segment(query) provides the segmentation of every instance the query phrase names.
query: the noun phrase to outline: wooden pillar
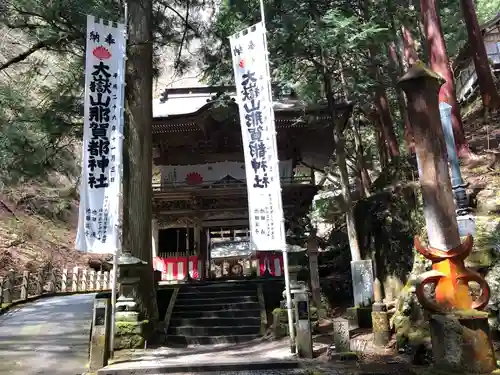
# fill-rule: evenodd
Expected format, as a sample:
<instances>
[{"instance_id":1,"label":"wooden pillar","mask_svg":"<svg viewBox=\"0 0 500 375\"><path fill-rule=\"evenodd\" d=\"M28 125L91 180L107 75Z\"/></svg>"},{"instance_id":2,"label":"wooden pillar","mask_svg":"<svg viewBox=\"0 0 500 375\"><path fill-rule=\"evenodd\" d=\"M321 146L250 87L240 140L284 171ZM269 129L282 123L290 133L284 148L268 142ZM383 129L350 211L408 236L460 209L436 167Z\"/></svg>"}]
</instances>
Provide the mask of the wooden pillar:
<instances>
[{"instance_id":1,"label":"wooden pillar","mask_svg":"<svg viewBox=\"0 0 500 375\"><path fill-rule=\"evenodd\" d=\"M178 256L179 249L180 245L180 229L177 229L176 235L177 233L176 240L176 254L174 255Z\"/></svg>"},{"instance_id":2,"label":"wooden pillar","mask_svg":"<svg viewBox=\"0 0 500 375\"><path fill-rule=\"evenodd\" d=\"M185 237L186 245L186 254L190 253L189 252L189 225L190 224L186 223L186 239Z\"/></svg>"},{"instance_id":3,"label":"wooden pillar","mask_svg":"<svg viewBox=\"0 0 500 375\"><path fill-rule=\"evenodd\" d=\"M428 69L421 63L415 63L399 81L408 98L408 113L413 132L420 179L428 238L428 247L422 246L419 239L415 238L415 248L433 263L433 270L420 275L416 290L416 295L423 306L432 311L442 311L450 308L467 310L486 307L489 297L489 287L481 275L465 267L464 260L472 251L472 236L468 236L466 241L462 244L460 239L447 160L446 145L440 119L438 98L440 87L444 81L439 75ZM469 295L468 285L471 281L479 283L482 293L474 302ZM424 290L425 284L436 284L436 302L427 298Z\"/></svg>"},{"instance_id":4,"label":"wooden pillar","mask_svg":"<svg viewBox=\"0 0 500 375\"><path fill-rule=\"evenodd\" d=\"M205 270L205 275L208 279L210 276L210 266L211 262L210 251L210 228L206 228L206 241Z\"/></svg>"},{"instance_id":5,"label":"wooden pillar","mask_svg":"<svg viewBox=\"0 0 500 375\"><path fill-rule=\"evenodd\" d=\"M195 255L200 256L200 248L201 250L200 243L201 222L202 221L196 220L194 227L194 247Z\"/></svg>"},{"instance_id":6,"label":"wooden pillar","mask_svg":"<svg viewBox=\"0 0 500 375\"><path fill-rule=\"evenodd\" d=\"M157 219L153 219L152 222L152 258L154 258L158 256L159 255L159 251L158 247L159 243L159 227Z\"/></svg>"},{"instance_id":7,"label":"wooden pillar","mask_svg":"<svg viewBox=\"0 0 500 375\"><path fill-rule=\"evenodd\" d=\"M424 213L430 246L442 250L450 250L460 245L460 241L447 159L446 145L440 119L438 96L440 88L444 81L440 76L418 62L400 79L400 85L407 95L409 116L414 134L416 154L424 204Z\"/></svg>"}]
</instances>

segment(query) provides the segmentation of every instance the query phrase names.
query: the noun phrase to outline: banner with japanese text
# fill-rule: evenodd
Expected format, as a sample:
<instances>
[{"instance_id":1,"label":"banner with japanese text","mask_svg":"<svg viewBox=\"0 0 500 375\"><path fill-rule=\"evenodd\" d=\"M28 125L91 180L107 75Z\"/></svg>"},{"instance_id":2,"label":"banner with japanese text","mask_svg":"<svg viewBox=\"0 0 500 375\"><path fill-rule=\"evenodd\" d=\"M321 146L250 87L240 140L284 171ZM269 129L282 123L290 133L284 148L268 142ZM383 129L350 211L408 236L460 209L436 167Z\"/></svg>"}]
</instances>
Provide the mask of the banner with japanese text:
<instances>
[{"instance_id":1,"label":"banner with japanese text","mask_svg":"<svg viewBox=\"0 0 500 375\"><path fill-rule=\"evenodd\" d=\"M115 24L87 15L84 116L82 171L80 193L79 219L76 246L79 251L98 253L115 253L120 245L120 204L123 130L124 61L126 44L125 25Z\"/></svg>"},{"instance_id":2,"label":"banner with japanese text","mask_svg":"<svg viewBox=\"0 0 500 375\"><path fill-rule=\"evenodd\" d=\"M230 40L233 62L245 160L245 168L248 196L249 216L252 250L261 251L286 250L280 179L273 105L265 30L263 23L258 23L241 32L231 35Z\"/></svg>"}]
</instances>

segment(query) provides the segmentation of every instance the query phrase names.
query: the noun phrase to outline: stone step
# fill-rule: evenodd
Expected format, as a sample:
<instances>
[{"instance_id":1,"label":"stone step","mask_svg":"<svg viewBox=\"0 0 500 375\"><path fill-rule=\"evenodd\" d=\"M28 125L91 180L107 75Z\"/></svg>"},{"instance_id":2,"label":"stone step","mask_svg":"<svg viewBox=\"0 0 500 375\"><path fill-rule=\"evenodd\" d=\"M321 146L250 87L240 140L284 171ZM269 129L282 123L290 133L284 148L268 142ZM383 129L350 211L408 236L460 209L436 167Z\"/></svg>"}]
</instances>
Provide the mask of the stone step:
<instances>
[{"instance_id":1,"label":"stone step","mask_svg":"<svg viewBox=\"0 0 500 375\"><path fill-rule=\"evenodd\" d=\"M204 295L200 295L191 299L187 298L181 298L176 299L176 305L185 306L199 305L224 304L231 305L241 303L257 303L258 301L257 296L243 295L234 295L230 297L226 296L222 296L211 298L200 298Z\"/></svg>"},{"instance_id":2,"label":"stone step","mask_svg":"<svg viewBox=\"0 0 500 375\"><path fill-rule=\"evenodd\" d=\"M222 327L232 327L237 326L243 321L247 325L253 326L260 325L260 318L259 311L255 311L253 316L248 316L243 319L240 317L206 317L184 318L186 317L171 318L170 322L170 326L178 327L183 326L213 327L219 326Z\"/></svg>"},{"instance_id":3,"label":"stone step","mask_svg":"<svg viewBox=\"0 0 500 375\"><path fill-rule=\"evenodd\" d=\"M251 341L259 338L261 336L257 334L251 335L240 335L218 336L195 336L173 335L167 335L166 338L168 344L191 345L204 345L223 344L242 343Z\"/></svg>"},{"instance_id":4,"label":"stone step","mask_svg":"<svg viewBox=\"0 0 500 375\"><path fill-rule=\"evenodd\" d=\"M254 293L256 292L256 285L249 283L225 282L220 282L216 283L200 285L186 285L182 286L180 292L183 293L198 293L237 292L241 292L246 291Z\"/></svg>"},{"instance_id":5,"label":"stone step","mask_svg":"<svg viewBox=\"0 0 500 375\"><path fill-rule=\"evenodd\" d=\"M238 290L240 289L232 290L227 290L226 288L219 291L209 291L195 292L180 290L177 296L177 300L192 299L201 298L216 299L214 298L220 299L228 297L228 298L236 296L257 296L257 290Z\"/></svg>"},{"instance_id":6,"label":"stone step","mask_svg":"<svg viewBox=\"0 0 500 375\"><path fill-rule=\"evenodd\" d=\"M260 310L257 306L253 309L249 308L245 309L238 309L234 308L230 310L211 310L207 308L196 311L197 310L182 311L174 309L171 319L183 318L186 319L211 318L230 318L245 319L249 317L260 317Z\"/></svg>"},{"instance_id":7,"label":"stone step","mask_svg":"<svg viewBox=\"0 0 500 375\"><path fill-rule=\"evenodd\" d=\"M202 311L240 310L251 309L259 309L260 305L256 302L248 302L226 303L221 302L217 303L212 303L214 302L212 299L211 303L205 303L187 304L183 301L179 301L183 303L176 303L174 307L174 312Z\"/></svg>"},{"instance_id":8,"label":"stone step","mask_svg":"<svg viewBox=\"0 0 500 375\"><path fill-rule=\"evenodd\" d=\"M170 325L168 329L167 334L179 336L207 336L211 337L224 336L230 336L234 335L238 336L243 335L253 335L251 334L259 335L260 331L260 325L248 326L234 326L230 327L226 326L215 326L211 327L203 326L174 326Z\"/></svg>"}]
</instances>

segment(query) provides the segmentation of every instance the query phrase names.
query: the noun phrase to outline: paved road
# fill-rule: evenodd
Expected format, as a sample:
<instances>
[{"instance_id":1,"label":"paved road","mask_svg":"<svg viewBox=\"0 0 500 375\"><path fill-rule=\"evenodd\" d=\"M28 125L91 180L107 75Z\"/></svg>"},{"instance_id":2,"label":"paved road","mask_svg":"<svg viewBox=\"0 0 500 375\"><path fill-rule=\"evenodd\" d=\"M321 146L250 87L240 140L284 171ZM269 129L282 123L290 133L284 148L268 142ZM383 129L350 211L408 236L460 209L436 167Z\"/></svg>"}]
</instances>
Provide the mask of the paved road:
<instances>
[{"instance_id":1,"label":"paved road","mask_svg":"<svg viewBox=\"0 0 500 375\"><path fill-rule=\"evenodd\" d=\"M92 316L93 293L86 295L76 295L41 299L10 311L6 314L0 316L0 374L23 375L71 375L82 374L88 361L88 347L90 323Z\"/></svg>"}]
</instances>

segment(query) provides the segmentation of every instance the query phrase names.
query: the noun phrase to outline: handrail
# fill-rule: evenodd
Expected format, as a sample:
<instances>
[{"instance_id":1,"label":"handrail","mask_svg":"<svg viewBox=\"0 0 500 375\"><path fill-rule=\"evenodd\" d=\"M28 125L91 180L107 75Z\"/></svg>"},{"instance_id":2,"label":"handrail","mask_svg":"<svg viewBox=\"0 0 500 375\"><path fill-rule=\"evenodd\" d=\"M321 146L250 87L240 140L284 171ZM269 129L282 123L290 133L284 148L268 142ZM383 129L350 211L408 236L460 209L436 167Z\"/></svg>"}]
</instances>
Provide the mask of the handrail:
<instances>
[{"instance_id":1,"label":"handrail","mask_svg":"<svg viewBox=\"0 0 500 375\"><path fill-rule=\"evenodd\" d=\"M75 267L71 270L67 269L46 271L41 271L37 273L32 273L29 271L25 271L21 274L11 270L6 277L0 277L0 310L21 302L45 295L92 292L111 290L112 271L97 271Z\"/></svg>"}]
</instances>

